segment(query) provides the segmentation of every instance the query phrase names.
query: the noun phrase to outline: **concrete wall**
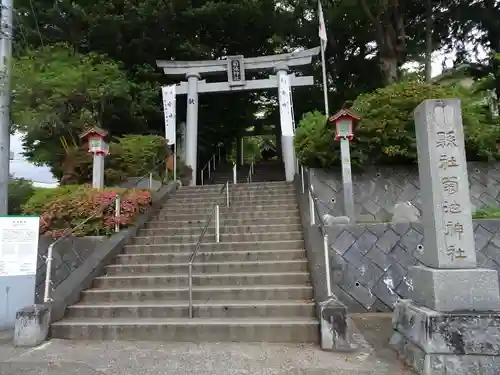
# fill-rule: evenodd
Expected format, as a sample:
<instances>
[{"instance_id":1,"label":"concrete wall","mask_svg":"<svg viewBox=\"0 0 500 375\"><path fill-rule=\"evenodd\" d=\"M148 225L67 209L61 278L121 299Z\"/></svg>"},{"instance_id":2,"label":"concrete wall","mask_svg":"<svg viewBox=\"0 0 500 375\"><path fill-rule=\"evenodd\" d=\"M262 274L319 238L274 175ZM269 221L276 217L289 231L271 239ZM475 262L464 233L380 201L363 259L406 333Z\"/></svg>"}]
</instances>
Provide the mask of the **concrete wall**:
<instances>
[{"instance_id":1,"label":"concrete wall","mask_svg":"<svg viewBox=\"0 0 500 375\"><path fill-rule=\"evenodd\" d=\"M361 172L353 172L353 183L356 215L365 221L370 220L385 221L391 219L394 205L398 202L410 201L420 210L419 181L417 166L403 166L401 167L373 167ZM500 207L500 162L488 163L468 162L471 203L477 208L488 206L495 206ZM316 195L321 199L320 210L322 214L329 213L335 216L343 215L342 188L342 182L340 169L332 171L317 169L311 169L311 182L314 187Z\"/></svg>"},{"instance_id":2,"label":"concrete wall","mask_svg":"<svg viewBox=\"0 0 500 375\"><path fill-rule=\"evenodd\" d=\"M0 277L0 329L11 329L14 325L16 312L21 308L35 303L39 303L43 301L44 293L44 287L46 272L46 265L45 261L49 245L54 241L50 238L42 235L39 239L38 251L37 270L36 275L18 276L8 276ZM54 247L53 258L52 288L55 288L66 279L73 270L79 267L92 252L97 244L101 242L101 237L87 237L83 238L69 238L61 241Z\"/></svg>"},{"instance_id":3,"label":"concrete wall","mask_svg":"<svg viewBox=\"0 0 500 375\"><path fill-rule=\"evenodd\" d=\"M104 237L71 237L62 240L57 243L53 249L52 272L52 288L53 290L67 278L75 269L79 267L102 241ZM46 265L45 261L49 245L54 241L48 236L41 236L39 240L37 268L35 297L36 303L42 303L44 295L44 286L46 275Z\"/></svg>"},{"instance_id":4,"label":"concrete wall","mask_svg":"<svg viewBox=\"0 0 500 375\"><path fill-rule=\"evenodd\" d=\"M350 312L383 311L390 311L398 298L409 298L412 282L407 276L409 266L421 264L420 259L423 252L423 226L419 223L392 224L388 223L375 223L371 224L338 225L328 227L330 264L332 271L331 275L333 292L339 299L348 306ZM474 220L474 233L477 256L478 267L500 270L500 220Z\"/></svg>"}]
</instances>

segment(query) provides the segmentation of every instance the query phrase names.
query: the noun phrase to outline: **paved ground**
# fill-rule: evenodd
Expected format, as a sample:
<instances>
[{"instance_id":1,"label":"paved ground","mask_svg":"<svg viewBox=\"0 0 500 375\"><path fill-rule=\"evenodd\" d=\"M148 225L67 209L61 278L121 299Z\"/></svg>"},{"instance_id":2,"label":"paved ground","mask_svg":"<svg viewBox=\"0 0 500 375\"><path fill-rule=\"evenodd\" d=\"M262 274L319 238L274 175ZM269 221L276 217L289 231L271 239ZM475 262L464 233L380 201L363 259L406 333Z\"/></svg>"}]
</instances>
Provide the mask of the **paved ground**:
<instances>
[{"instance_id":1,"label":"paved ground","mask_svg":"<svg viewBox=\"0 0 500 375\"><path fill-rule=\"evenodd\" d=\"M355 337L361 349L354 353L348 354L322 352L318 347L306 345L246 344L225 343L213 344L130 342L93 342L53 340L35 349L20 349L12 347L7 337L0 335L0 375L139 375L186 375L244 375L248 374L271 375L406 375L412 374L397 361L393 352L386 346L390 332L390 314L356 316L352 317L362 334Z\"/></svg>"}]
</instances>

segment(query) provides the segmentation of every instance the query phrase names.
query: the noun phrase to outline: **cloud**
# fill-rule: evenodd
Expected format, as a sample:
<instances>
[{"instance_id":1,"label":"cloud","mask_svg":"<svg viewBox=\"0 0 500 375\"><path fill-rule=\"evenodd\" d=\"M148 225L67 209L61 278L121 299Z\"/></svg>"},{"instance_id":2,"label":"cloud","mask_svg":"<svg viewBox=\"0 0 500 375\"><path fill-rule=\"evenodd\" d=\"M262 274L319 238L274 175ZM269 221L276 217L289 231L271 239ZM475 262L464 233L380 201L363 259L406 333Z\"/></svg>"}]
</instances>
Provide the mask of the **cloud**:
<instances>
[{"instance_id":1,"label":"cloud","mask_svg":"<svg viewBox=\"0 0 500 375\"><path fill-rule=\"evenodd\" d=\"M50 187L58 184L58 181L54 177L48 167L40 167L33 164L26 160L26 159L22 154L23 150L21 136L18 132L10 137L10 149L14 156L14 160L10 160L10 173L16 178L22 178L33 181L36 186Z\"/></svg>"}]
</instances>

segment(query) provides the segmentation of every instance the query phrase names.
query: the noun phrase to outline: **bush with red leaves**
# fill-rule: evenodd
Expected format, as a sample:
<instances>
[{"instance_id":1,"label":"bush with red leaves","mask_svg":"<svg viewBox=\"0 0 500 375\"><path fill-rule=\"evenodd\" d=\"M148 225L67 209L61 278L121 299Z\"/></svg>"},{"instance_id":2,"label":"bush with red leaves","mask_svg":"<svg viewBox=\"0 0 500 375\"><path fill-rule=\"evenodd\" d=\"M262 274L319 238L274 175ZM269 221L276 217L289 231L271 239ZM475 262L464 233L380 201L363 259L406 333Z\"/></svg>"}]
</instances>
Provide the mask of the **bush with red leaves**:
<instances>
[{"instance_id":1,"label":"bush with red leaves","mask_svg":"<svg viewBox=\"0 0 500 375\"><path fill-rule=\"evenodd\" d=\"M150 191L137 189L129 190L117 188L108 188L101 190L93 189L89 187L83 187L56 197L48 201L41 207L30 209L25 206L25 214L40 216L40 234L49 235L55 238L60 237L73 228L71 235L76 236L95 236L110 235L114 232L115 224L118 220L121 228L126 228L134 223L138 215L146 211L151 204L151 196ZM120 218L115 217L115 197L121 193Z\"/></svg>"}]
</instances>

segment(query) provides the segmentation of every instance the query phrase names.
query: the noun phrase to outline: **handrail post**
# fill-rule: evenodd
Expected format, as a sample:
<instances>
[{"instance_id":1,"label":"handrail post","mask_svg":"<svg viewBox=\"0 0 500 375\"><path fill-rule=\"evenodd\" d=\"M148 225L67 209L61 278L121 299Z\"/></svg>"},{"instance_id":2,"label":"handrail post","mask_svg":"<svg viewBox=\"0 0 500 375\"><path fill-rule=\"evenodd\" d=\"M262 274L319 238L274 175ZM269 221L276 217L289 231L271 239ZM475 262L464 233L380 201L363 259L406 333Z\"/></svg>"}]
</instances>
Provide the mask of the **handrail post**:
<instances>
[{"instance_id":1,"label":"handrail post","mask_svg":"<svg viewBox=\"0 0 500 375\"><path fill-rule=\"evenodd\" d=\"M215 172L216 166L216 156L214 153L212 157L213 159L213 169Z\"/></svg>"},{"instance_id":2,"label":"handrail post","mask_svg":"<svg viewBox=\"0 0 500 375\"><path fill-rule=\"evenodd\" d=\"M204 169L202 169L201 172L201 186L204 186Z\"/></svg>"},{"instance_id":3,"label":"handrail post","mask_svg":"<svg viewBox=\"0 0 500 375\"><path fill-rule=\"evenodd\" d=\"M233 165L233 184L237 184L237 165L235 162Z\"/></svg>"},{"instance_id":4,"label":"handrail post","mask_svg":"<svg viewBox=\"0 0 500 375\"><path fill-rule=\"evenodd\" d=\"M192 288L192 262L190 261L188 265L188 269L189 289L189 305L188 310L189 317L190 319L193 318L193 307Z\"/></svg>"},{"instance_id":5,"label":"handrail post","mask_svg":"<svg viewBox=\"0 0 500 375\"><path fill-rule=\"evenodd\" d=\"M153 175L150 171L149 176L149 187L150 191L152 189L153 181Z\"/></svg>"},{"instance_id":6,"label":"handrail post","mask_svg":"<svg viewBox=\"0 0 500 375\"><path fill-rule=\"evenodd\" d=\"M120 230L120 226L121 208L121 199L120 195L117 195L115 199L115 231L117 234Z\"/></svg>"},{"instance_id":7,"label":"handrail post","mask_svg":"<svg viewBox=\"0 0 500 375\"><path fill-rule=\"evenodd\" d=\"M50 295L51 279L51 273L52 265L53 253L54 243L51 243L48 248L47 256L46 261L46 270L45 283L44 298L44 302L46 303L51 301Z\"/></svg>"},{"instance_id":8,"label":"handrail post","mask_svg":"<svg viewBox=\"0 0 500 375\"><path fill-rule=\"evenodd\" d=\"M304 181L304 168L301 164L300 167L301 182L301 186L302 194L306 193L305 192Z\"/></svg>"},{"instance_id":9,"label":"handrail post","mask_svg":"<svg viewBox=\"0 0 500 375\"><path fill-rule=\"evenodd\" d=\"M211 175L211 158L208 163L208 176L210 179Z\"/></svg>"},{"instance_id":10,"label":"handrail post","mask_svg":"<svg viewBox=\"0 0 500 375\"><path fill-rule=\"evenodd\" d=\"M328 234L324 234L323 237L323 245L325 261L325 268L326 284L328 297L330 297L332 294L331 288L330 271L329 251L328 250L329 245L328 244Z\"/></svg>"},{"instance_id":11,"label":"handrail post","mask_svg":"<svg viewBox=\"0 0 500 375\"><path fill-rule=\"evenodd\" d=\"M215 239L216 243L220 242L220 223L219 221L220 219L219 214L220 216L219 207L218 203L215 207Z\"/></svg>"},{"instance_id":12,"label":"handrail post","mask_svg":"<svg viewBox=\"0 0 500 375\"><path fill-rule=\"evenodd\" d=\"M173 178L174 182L177 181L177 153L176 148L175 150L173 156ZM174 144L175 149L176 147Z\"/></svg>"},{"instance_id":13,"label":"handrail post","mask_svg":"<svg viewBox=\"0 0 500 375\"><path fill-rule=\"evenodd\" d=\"M229 207L230 205L229 188L229 183L230 182L226 181L226 206Z\"/></svg>"},{"instance_id":14,"label":"handrail post","mask_svg":"<svg viewBox=\"0 0 500 375\"><path fill-rule=\"evenodd\" d=\"M308 191L309 208L310 218L310 222L311 226L314 226L315 224L315 214L313 197L310 188Z\"/></svg>"}]
</instances>

